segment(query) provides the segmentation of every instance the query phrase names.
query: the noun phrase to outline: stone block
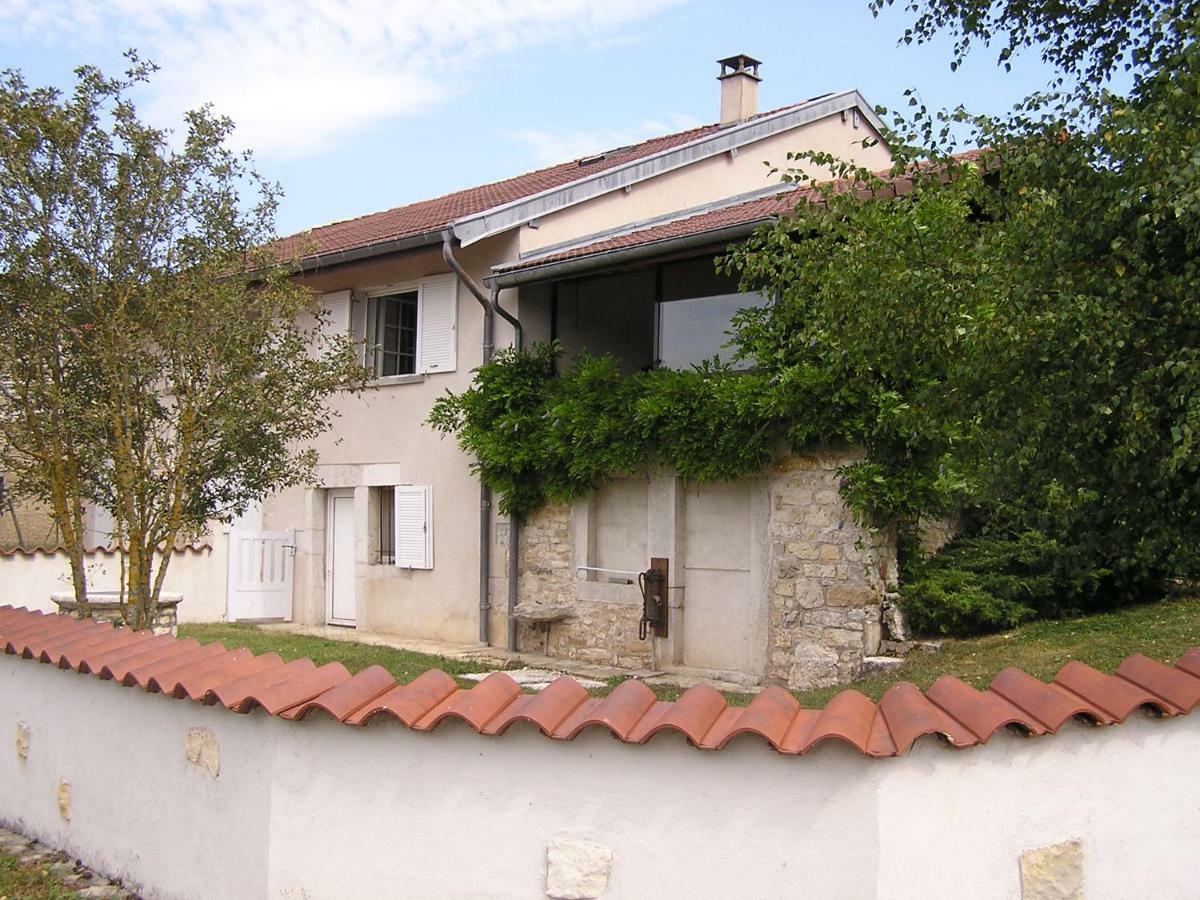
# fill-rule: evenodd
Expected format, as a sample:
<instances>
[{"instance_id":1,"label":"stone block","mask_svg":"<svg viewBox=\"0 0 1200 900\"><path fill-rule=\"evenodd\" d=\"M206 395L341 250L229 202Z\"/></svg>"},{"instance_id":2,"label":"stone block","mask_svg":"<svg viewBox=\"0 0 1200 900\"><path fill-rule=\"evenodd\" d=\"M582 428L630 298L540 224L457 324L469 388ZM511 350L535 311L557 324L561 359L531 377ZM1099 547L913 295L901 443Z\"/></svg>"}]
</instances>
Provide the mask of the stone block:
<instances>
[{"instance_id":1,"label":"stone block","mask_svg":"<svg viewBox=\"0 0 1200 900\"><path fill-rule=\"evenodd\" d=\"M853 588L841 586L836 586L825 589L825 604L831 607L848 608L860 608L868 605L872 597L870 592L862 588Z\"/></svg>"},{"instance_id":2,"label":"stone block","mask_svg":"<svg viewBox=\"0 0 1200 900\"><path fill-rule=\"evenodd\" d=\"M900 657L878 656L867 656L862 659L861 673L863 677L892 672L904 666L904 659Z\"/></svg>"},{"instance_id":3,"label":"stone block","mask_svg":"<svg viewBox=\"0 0 1200 900\"><path fill-rule=\"evenodd\" d=\"M555 900L589 900L600 897L606 890L613 863L614 854L611 848L591 842L578 840L557 839L550 842L547 849L546 894Z\"/></svg>"},{"instance_id":4,"label":"stone block","mask_svg":"<svg viewBox=\"0 0 1200 900\"><path fill-rule=\"evenodd\" d=\"M186 736L185 751L185 757L189 763L210 779L217 779L220 770L219 747L215 735L210 729L201 727L189 728Z\"/></svg>"},{"instance_id":5,"label":"stone block","mask_svg":"<svg viewBox=\"0 0 1200 900\"><path fill-rule=\"evenodd\" d=\"M804 640L795 647L788 675L788 688L792 690L806 690L814 688L833 686L839 682L838 653L819 640Z\"/></svg>"},{"instance_id":6,"label":"stone block","mask_svg":"<svg viewBox=\"0 0 1200 900\"><path fill-rule=\"evenodd\" d=\"M900 642L909 640L909 631L906 619L899 603L898 595L890 594L885 597L882 612L882 620L887 639Z\"/></svg>"},{"instance_id":7,"label":"stone block","mask_svg":"<svg viewBox=\"0 0 1200 900\"><path fill-rule=\"evenodd\" d=\"M64 821L70 822L71 808L71 788L69 782L60 782L57 787L56 792L56 800L60 815Z\"/></svg>"},{"instance_id":8,"label":"stone block","mask_svg":"<svg viewBox=\"0 0 1200 900\"><path fill-rule=\"evenodd\" d=\"M16 752L19 759L24 760L28 759L31 735L31 730L29 724L25 722L18 722L16 728L16 738L15 742Z\"/></svg>"},{"instance_id":9,"label":"stone block","mask_svg":"<svg viewBox=\"0 0 1200 900\"><path fill-rule=\"evenodd\" d=\"M1083 900L1083 849L1081 841L1073 840L1028 851L1021 855L1019 862L1022 900Z\"/></svg>"}]
</instances>

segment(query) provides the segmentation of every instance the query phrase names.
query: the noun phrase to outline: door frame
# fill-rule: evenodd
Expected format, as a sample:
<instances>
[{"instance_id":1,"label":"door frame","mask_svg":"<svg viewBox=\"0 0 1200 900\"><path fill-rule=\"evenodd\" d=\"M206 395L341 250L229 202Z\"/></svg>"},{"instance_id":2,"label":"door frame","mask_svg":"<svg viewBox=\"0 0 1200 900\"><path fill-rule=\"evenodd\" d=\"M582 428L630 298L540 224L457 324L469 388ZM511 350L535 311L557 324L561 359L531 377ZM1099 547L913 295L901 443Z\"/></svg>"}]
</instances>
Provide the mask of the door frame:
<instances>
[{"instance_id":1,"label":"door frame","mask_svg":"<svg viewBox=\"0 0 1200 900\"><path fill-rule=\"evenodd\" d=\"M335 500L349 499L353 505L355 492L351 487L325 490L326 520L324 558L325 590L325 624L352 627L357 627L357 590L356 577L350 581L354 596L355 619L338 618L333 615L334 587L335 583L334 570L336 529L335 514ZM355 561L352 557L350 566L355 567ZM352 515L352 528L354 527L354 519Z\"/></svg>"}]
</instances>

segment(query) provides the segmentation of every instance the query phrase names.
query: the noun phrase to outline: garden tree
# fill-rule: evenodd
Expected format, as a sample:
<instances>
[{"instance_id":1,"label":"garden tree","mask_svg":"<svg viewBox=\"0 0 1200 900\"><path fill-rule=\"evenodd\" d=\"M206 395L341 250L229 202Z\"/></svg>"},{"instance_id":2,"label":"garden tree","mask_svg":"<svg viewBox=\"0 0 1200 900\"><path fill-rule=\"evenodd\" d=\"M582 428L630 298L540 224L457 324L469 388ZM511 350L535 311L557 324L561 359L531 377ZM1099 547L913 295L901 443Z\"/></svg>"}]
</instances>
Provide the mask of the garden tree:
<instances>
[{"instance_id":1,"label":"garden tree","mask_svg":"<svg viewBox=\"0 0 1200 900\"><path fill-rule=\"evenodd\" d=\"M1159 594L1167 575L1200 576L1200 155L1200 12L1188 3L929 2L910 4L920 14L910 38L926 40L943 27L960 31L959 54L1009 20L1021 24L1006 40L1017 48L1031 35L1073 88L1062 94L1033 96L1005 117L975 117L961 109L933 116L920 107L891 134L897 168L884 179L818 154L796 153L796 166L841 175L840 183L815 183L798 168L783 175L808 189L793 215L760 230L723 263L750 288L771 288L779 302L740 314L733 342L757 367L741 375L715 364L692 372L647 372L621 380L614 360L584 358L552 376L552 348L499 356L469 391L440 400L431 419L479 459L479 472L517 512L574 495L642 464L662 463L701 481L755 472L785 442L797 451L830 442L863 446L867 457L843 470L842 495L865 520L899 525L910 546L919 518L962 512L964 534L930 562L909 559L903 588L907 609L921 629L954 633L1007 627L1034 616L1061 615ZM1133 83L1126 97L1110 93L1098 81L1129 61ZM950 136L965 129L980 154L951 155Z\"/></svg>"},{"instance_id":2,"label":"garden tree","mask_svg":"<svg viewBox=\"0 0 1200 900\"><path fill-rule=\"evenodd\" d=\"M1011 70L1013 56L1023 49L1038 48L1044 61L1057 69L1056 83L1075 82L1086 90L1094 90L1098 83L1111 77L1119 69L1142 68L1173 36L1171 23L1192 20L1200 7L1196 0L1092 0L1082 3L1066 3L1061 0L904 0L904 9L916 15L911 26L906 28L901 41L925 43L947 33L955 38L951 69L956 69L974 44L1000 44L997 63ZM896 0L870 0L869 6L874 15L896 4Z\"/></svg>"},{"instance_id":3,"label":"garden tree","mask_svg":"<svg viewBox=\"0 0 1200 900\"><path fill-rule=\"evenodd\" d=\"M199 534L209 519L235 516L266 493L310 478L314 455L307 443L331 424L324 398L362 378L349 336L327 337L313 297L289 278L289 267L271 246L278 189L258 176L249 157L226 147L232 124L206 108L189 112L181 141L140 121L128 94L153 71L131 54L132 69L122 78L110 78L89 67L79 68L73 94L28 86L18 71L5 71L0 82L0 468L12 474L16 489L49 505L62 528L77 600L86 611L83 509L88 502L111 510L121 554L123 611L128 625L142 629L150 624L176 542Z\"/></svg>"},{"instance_id":4,"label":"garden tree","mask_svg":"<svg viewBox=\"0 0 1200 900\"><path fill-rule=\"evenodd\" d=\"M918 626L960 632L1010 625L1034 615L1057 615L1158 594L1167 574L1200 575L1197 428L1200 412L1197 340L1200 336L1200 161L1194 152L1200 137L1200 15L1193 4L929 3L915 28L925 38L945 23L983 38L1012 6L1047 47L1043 54L1083 86L1067 96L1032 96L1006 118L919 114L906 123L900 166L926 160L906 198L865 203L848 192L817 188L824 203L802 205L793 219L759 235L731 260L749 281L782 286L784 301L774 309L746 314L739 337L745 349L768 363L778 384L820 375L853 399L846 421L862 414L868 461L847 471L845 492L859 504L911 522L915 515L965 507L970 514L967 534L931 563L911 571L903 593ZM947 157L944 142L951 124L967 124L977 145L989 148L976 167ZM1087 80L1105 76L1132 45L1133 86L1125 98ZM865 173L844 172L882 195Z\"/></svg>"}]
</instances>

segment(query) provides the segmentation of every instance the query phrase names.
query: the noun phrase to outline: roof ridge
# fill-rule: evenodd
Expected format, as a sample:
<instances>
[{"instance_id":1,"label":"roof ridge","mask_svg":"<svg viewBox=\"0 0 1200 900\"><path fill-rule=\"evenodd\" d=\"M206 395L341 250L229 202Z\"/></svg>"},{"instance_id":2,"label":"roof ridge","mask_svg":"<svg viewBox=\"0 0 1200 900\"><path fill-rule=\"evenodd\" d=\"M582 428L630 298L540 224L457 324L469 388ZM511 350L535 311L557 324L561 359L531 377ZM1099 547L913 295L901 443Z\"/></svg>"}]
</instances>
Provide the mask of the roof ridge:
<instances>
[{"instance_id":1,"label":"roof ridge","mask_svg":"<svg viewBox=\"0 0 1200 900\"><path fill-rule=\"evenodd\" d=\"M779 687L767 687L749 707L733 707L707 683L690 688L675 702L657 701L641 682L627 682L602 699L590 698L575 680L565 675L538 697L524 695L508 675L496 671L470 689L461 689L448 674L433 668L403 686L378 666L353 675L340 663L318 667L306 656L284 663L276 653L253 654L176 638L148 638L146 634L9 606L0 606L0 643L6 653L51 664L178 699L185 697L244 713L257 706L285 720L299 720L317 708L344 724L361 727L378 713L388 713L412 730L431 731L447 718L460 718L480 734L499 735L520 720L532 725L547 737L568 742L590 725L604 727L625 743L646 743L662 731L677 731L698 749L719 750L740 734L754 733L782 755L803 755L825 740L842 741L864 755L877 758L903 756L922 735L948 733L952 747L981 745L1007 725L1031 736L1057 732L1068 720L1084 717L1098 725L1122 722L1138 710L1149 708L1165 718L1188 714L1200 704L1200 678L1189 670L1200 655L1200 646L1184 652L1174 668L1133 653L1110 676L1067 662L1049 685L1015 668L1007 669L982 691L946 674L924 693L907 681L892 686L876 704L851 687L841 691L819 710L804 708ZM119 681L107 667L119 660L136 660L154 658L137 678L124 671ZM1064 707L1055 686L1063 687L1081 702ZM881 718L888 741L873 740ZM1020 703L1005 696L1020 690ZM200 653L198 648L212 646L220 651Z\"/></svg>"}]
</instances>

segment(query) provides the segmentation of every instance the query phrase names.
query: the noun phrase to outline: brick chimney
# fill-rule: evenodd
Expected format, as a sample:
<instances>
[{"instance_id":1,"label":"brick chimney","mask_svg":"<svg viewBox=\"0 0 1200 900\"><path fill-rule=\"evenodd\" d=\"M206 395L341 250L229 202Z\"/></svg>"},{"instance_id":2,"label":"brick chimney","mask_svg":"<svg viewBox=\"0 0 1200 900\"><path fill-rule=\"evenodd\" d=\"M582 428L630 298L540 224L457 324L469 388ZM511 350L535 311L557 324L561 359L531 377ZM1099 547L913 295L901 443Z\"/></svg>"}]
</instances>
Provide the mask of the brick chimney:
<instances>
[{"instance_id":1,"label":"brick chimney","mask_svg":"<svg viewBox=\"0 0 1200 900\"><path fill-rule=\"evenodd\" d=\"M736 55L717 61L721 68L718 79L721 83L721 98L720 125L726 125L744 121L757 113L757 94L758 84L761 80L758 71L761 61L745 55Z\"/></svg>"}]
</instances>

